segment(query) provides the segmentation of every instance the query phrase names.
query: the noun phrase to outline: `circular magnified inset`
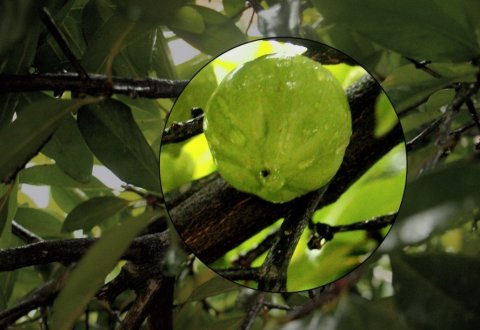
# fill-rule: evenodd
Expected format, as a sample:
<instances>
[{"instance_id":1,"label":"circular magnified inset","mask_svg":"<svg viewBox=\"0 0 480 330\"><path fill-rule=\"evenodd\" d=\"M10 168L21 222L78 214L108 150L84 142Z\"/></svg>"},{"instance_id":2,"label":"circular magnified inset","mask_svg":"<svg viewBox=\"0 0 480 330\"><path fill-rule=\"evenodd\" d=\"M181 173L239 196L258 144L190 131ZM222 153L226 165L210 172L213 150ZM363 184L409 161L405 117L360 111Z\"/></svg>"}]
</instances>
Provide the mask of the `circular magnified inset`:
<instances>
[{"instance_id":1,"label":"circular magnified inset","mask_svg":"<svg viewBox=\"0 0 480 330\"><path fill-rule=\"evenodd\" d=\"M324 285L343 277L367 259L384 239L394 221L402 200L406 178L406 154L404 136L394 109L379 85L365 70L344 54L322 44L308 40L291 38L277 38L254 41L229 50L204 66L187 85L172 109L162 140L160 159L161 183L170 217L183 242L198 259L224 277L251 288L279 292L307 290Z\"/></svg>"}]
</instances>

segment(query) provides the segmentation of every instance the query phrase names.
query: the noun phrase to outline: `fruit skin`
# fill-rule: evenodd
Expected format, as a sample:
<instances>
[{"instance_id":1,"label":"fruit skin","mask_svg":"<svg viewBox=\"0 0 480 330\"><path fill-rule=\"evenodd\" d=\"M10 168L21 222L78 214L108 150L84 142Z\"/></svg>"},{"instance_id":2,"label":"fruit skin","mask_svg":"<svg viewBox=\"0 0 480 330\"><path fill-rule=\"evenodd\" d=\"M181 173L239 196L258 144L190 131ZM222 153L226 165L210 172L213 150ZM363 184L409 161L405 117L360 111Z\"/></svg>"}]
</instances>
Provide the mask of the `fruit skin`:
<instances>
[{"instance_id":1,"label":"fruit skin","mask_svg":"<svg viewBox=\"0 0 480 330\"><path fill-rule=\"evenodd\" d=\"M219 172L224 179L238 190L256 195L268 201L279 203L286 202L323 186L331 180L342 163L345 151L351 136L351 116L345 92L334 76L320 64L302 55L290 56L271 54L246 63L227 75L214 92L207 104L204 123L204 131Z\"/></svg>"}]
</instances>

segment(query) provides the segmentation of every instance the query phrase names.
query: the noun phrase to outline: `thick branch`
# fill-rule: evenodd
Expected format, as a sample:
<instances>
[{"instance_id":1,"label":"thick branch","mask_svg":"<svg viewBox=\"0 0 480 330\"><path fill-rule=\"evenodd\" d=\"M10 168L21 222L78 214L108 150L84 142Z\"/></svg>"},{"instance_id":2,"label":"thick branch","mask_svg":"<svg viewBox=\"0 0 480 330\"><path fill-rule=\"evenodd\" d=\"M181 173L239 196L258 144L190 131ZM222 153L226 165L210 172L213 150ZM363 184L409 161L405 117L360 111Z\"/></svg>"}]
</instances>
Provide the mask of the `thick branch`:
<instances>
[{"instance_id":1,"label":"thick branch","mask_svg":"<svg viewBox=\"0 0 480 330\"><path fill-rule=\"evenodd\" d=\"M165 79L147 78L142 80L121 78L113 77L111 81L105 75L95 74L88 74L89 79L84 80L76 73L63 73L61 74L46 74L22 75L4 74L0 75L0 93L43 91L53 91L57 92L70 91L76 93L81 93L91 95L104 95L119 94L128 95L133 97L156 98L175 98L179 96L188 81L178 80L179 81Z\"/></svg>"}]
</instances>

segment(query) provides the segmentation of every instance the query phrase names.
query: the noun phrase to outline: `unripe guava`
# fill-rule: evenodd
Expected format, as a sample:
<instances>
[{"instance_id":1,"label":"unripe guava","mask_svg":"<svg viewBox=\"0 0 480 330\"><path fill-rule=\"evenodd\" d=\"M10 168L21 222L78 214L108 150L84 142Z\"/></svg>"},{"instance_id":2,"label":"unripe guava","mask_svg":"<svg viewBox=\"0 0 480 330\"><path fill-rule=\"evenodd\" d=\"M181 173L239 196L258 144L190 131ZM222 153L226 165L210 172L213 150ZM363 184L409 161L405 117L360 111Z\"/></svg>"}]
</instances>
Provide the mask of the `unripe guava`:
<instances>
[{"instance_id":1,"label":"unripe guava","mask_svg":"<svg viewBox=\"0 0 480 330\"><path fill-rule=\"evenodd\" d=\"M290 56L272 54L247 62L227 75L212 95L207 105L204 123L204 131L219 172L224 179L238 190L256 195L266 200L279 203L288 201L323 186L330 181L341 165L351 134L351 116L345 92L334 76L320 64L302 55Z\"/></svg>"}]
</instances>

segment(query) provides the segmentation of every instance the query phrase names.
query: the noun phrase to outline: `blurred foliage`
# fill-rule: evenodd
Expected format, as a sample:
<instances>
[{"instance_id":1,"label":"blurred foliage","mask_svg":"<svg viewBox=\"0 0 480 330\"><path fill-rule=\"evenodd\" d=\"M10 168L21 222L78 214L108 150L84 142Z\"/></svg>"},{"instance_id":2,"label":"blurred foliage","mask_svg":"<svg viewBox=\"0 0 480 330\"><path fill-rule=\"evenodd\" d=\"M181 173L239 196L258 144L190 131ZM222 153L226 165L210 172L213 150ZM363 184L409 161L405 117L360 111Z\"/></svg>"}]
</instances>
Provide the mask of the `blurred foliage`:
<instances>
[{"instance_id":1,"label":"blurred foliage","mask_svg":"<svg viewBox=\"0 0 480 330\"><path fill-rule=\"evenodd\" d=\"M4 0L0 5L0 74L54 73L73 70L57 43L40 22L39 5L46 5L63 33L71 49L88 71L134 78L151 77L188 80L213 57L242 42L262 37L261 31L289 31L285 34L321 41L351 56L382 83L389 99L397 111L407 140L414 138L437 119L443 119L460 85L478 80L478 58L480 54L480 6L477 0L393 1L372 0L258 1L266 10L260 16L264 29L257 25L259 18L242 0L189 1L70 0L26 1ZM174 99L150 100L116 96L113 101L97 103L71 117L68 113L81 106L65 92L61 100L54 99L51 92L0 93L0 244L1 249L26 244L11 233L12 220L47 240L78 237L102 237L101 241L83 258L55 302L53 316L50 310L34 309L11 329L39 329L43 313L50 315L52 324L75 324L74 329L85 329L86 314L81 311L88 306L90 327L108 329L118 325L110 310L92 297L96 289L119 273L118 255L149 221L141 192L160 193L158 167L160 136ZM400 214L384 244L361 266L345 278L330 285L339 291L330 301L297 318L290 317L313 301L306 292L266 295L266 299L294 310L265 307L253 324L253 329L458 329L480 329L478 279L480 254L478 168L478 126L464 130L440 166L430 166L439 150L436 133L426 137L408 152L408 180ZM221 279L198 261L177 267L173 313L174 329L213 329L238 328L247 313L255 292ZM402 152L398 146L352 187L339 202L315 214L315 220L337 223L364 219L380 206L384 212L396 209L400 197L391 195L403 189ZM201 137L165 148L167 163L162 179L165 191L215 171ZM0 272L0 311L14 306L35 289L66 271L64 265L53 264ZM201 71L188 87L199 91L175 103L183 109L169 116L169 120L189 119L191 106L203 107L222 70L230 70L228 61ZM357 251L356 245L366 239L363 234L349 233L328 243L317 257L351 266L364 259L365 251ZM330 269L317 268L309 255L294 256L295 272L304 274L305 285L328 282ZM389 105L384 97L376 105L376 136L386 135L396 120L386 109ZM340 64L331 67L345 87L357 79L360 72ZM131 292L121 296L110 306L121 320L135 297ZM464 104L451 120L451 131L473 123ZM117 179L108 179L94 171L108 168L119 179L138 186L139 193L122 190ZM270 231L271 227L226 256L224 262L239 251L246 251ZM293 16L281 8L300 2L301 10ZM5 181L5 176L19 169L18 178ZM476 109L480 101L479 93L470 96ZM109 111L112 104L124 111ZM48 145L41 147L54 131Z\"/></svg>"}]
</instances>

